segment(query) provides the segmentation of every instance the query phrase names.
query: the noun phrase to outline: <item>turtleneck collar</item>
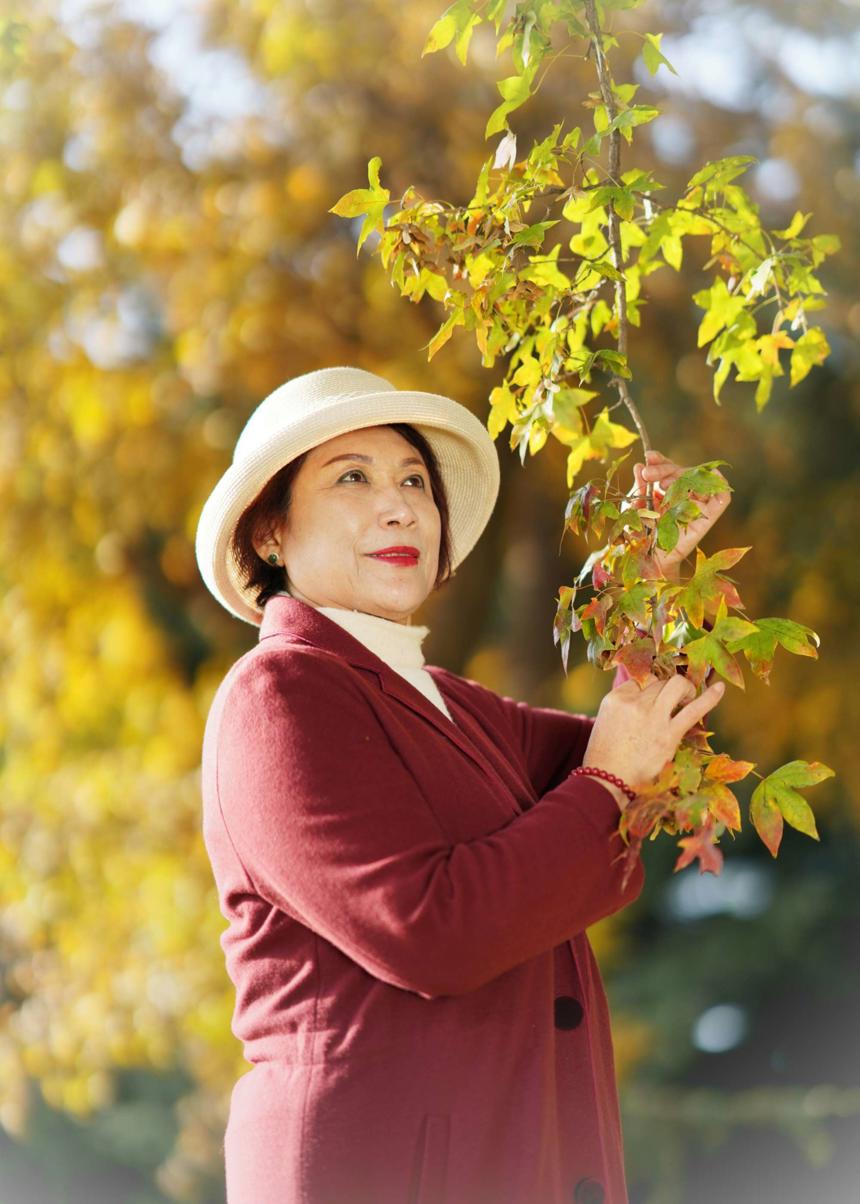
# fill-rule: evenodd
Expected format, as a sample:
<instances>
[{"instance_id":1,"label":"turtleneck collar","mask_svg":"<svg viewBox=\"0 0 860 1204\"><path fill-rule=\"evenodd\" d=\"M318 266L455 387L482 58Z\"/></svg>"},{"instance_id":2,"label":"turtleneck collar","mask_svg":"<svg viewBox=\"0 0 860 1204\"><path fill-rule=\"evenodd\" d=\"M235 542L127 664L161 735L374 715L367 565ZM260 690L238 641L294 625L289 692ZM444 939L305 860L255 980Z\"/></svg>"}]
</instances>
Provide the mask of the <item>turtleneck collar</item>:
<instances>
[{"instance_id":1,"label":"turtleneck collar","mask_svg":"<svg viewBox=\"0 0 860 1204\"><path fill-rule=\"evenodd\" d=\"M429 631L427 626L402 623L357 610L311 604L320 613L337 623L393 668L422 669L425 663L422 644ZM288 591L278 591L282 596L293 597Z\"/></svg>"}]
</instances>

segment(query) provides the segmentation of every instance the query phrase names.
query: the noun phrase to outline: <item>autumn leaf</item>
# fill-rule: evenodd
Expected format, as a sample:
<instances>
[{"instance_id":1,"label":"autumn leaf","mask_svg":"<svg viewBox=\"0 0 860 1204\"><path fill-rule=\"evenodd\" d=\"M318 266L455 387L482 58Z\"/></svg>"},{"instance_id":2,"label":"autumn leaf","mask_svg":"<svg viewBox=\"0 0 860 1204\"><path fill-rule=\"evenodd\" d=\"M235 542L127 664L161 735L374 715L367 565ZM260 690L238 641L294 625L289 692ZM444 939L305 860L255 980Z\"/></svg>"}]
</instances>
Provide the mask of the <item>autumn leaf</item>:
<instances>
[{"instance_id":1,"label":"autumn leaf","mask_svg":"<svg viewBox=\"0 0 860 1204\"><path fill-rule=\"evenodd\" d=\"M665 65L674 75L679 74L661 51L662 33L656 34L646 33L642 53L642 57L647 69L652 76L656 74L660 66Z\"/></svg>"},{"instance_id":2,"label":"autumn leaf","mask_svg":"<svg viewBox=\"0 0 860 1204\"><path fill-rule=\"evenodd\" d=\"M708 670L711 666L725 679L741 689L746 689L742 672L735 658L728 653L718 636L712 631L705 635L685 645L684 650L687 656L688 668L696 672L688 674L696 684L701 684L707 675Z\"/></svg>"},{"instance_id":3,"label":"autumn leaf","mask_svg":"<svg viewBox=\"0 0 860 1204\"><path fill-rule=\"evenodd\" d=\"M783 819L780 809L775 801L765 795L754 792L750 805L750 814L751 822L773 857L777 856L783 833Z\"/></svg>"},{"instance_id":4,"label":"autumn leaf","mask_svg":"<svg viewBox=\"0 0 860 1204\"><path fill-rule=\"evenodd\" d=\"M720 753L709 760L704 769L704 777L708 780L716 782L730 782L740 780L748 775L755 767L755 762L734 760L725 753Z\"/></svg>"},{"instance_id":5,"label":"autumn leaf","mask_svg":"<svg viewBox=\"0 0 860 1204\"><path fill-rule=\"evenodd\" d=\"M654 642L652 637L636 640L624 646L616 655L613 661L613 665L623 665L633 679L641 685L647 678L651 670L651 666L654 653Z\"/></svg>"},{"instance_id":6,"label":"autumn leaf","mask_svg":"<svg viewBox=\"0 0 860 1204\"><path fill-rule=\"evenodd\" d=\"M782 766L762 780L753 792L750 807L751 820L758 833L775 858L782 836L783 820L802 833L818 840L819 838L813 812L806 801L795 788L813 785L834 775L834 771L823 763L794 760Z\"/></svg>"},{"instance_id":7,"label":"autumn leaf","mask_svg":"<svg viewBox=\"0 0 860 1204\"><path fill-rule=\"evenodd\" d=\"M720 782L713 787L704 792L708 799L708 804L711 814L731 831L741 831L742 825L739 804L733 792Z\"/></svg>"},{"instance_id":8,"label":"autumn leaf","mask_svg":"<svg viewBox=\"0 0 860 1204\"><path fill-rule=\"evenodd\" d=\"M699 831L688 837L679 840L678 845L683 850L677 859L673 868L676 872L698 860L699 864L699 873L710 872L715 875L719 875L723 865L723 856L716 844L716 837L710 824L705 824Z\"/></svg>"},{"instance_id":9,"label":"autumn leaf","mask_svg":"<svg viewBox=\"0 0 860 1204\"><path fill-rule=\"evenodd\" d=\"M806 625L791 620L779 618L761 618L755 620L755 630L736 638L728 637L725 642L728 650L733 653L742 651L747 659L753 672L764 681L768 681L776 647L780 645L788 651L801 656L817 658L816 648L820 642L818 634Z\"/></svg>"},{"instance_id":10,"label":"autumn leaf","mask_svg":"<svg viewBox=\"0 0 860 1204\"><path fill-rule=\"evenodd\" d=\"M368 175L370 188L355 189L342 196L328 211L339 216L352 217L366 214L357 242L356 255L360 250L362 245L371 232L384 230L384 210L390 199L390 190L380 187L379 178L381 160L380 156L375 156L368 162Z\"/></svg>"},{"instance_id":11,"label":"autumn leaf","mask_svg":"<svg viewBox=\"0 0 860 1204\"><path fill-rule=\"evenodd\" d=\"M684 607L692 623L698 628L702 627L706 605L721 602L724 608L726 604L718 586L718 579L722 571L734 565L751 549L747 547L725 549L707 558L699 547L696 551L696 565L694 573L679 595L678 600L680 605Z\"/></svg>"}]
</instances>

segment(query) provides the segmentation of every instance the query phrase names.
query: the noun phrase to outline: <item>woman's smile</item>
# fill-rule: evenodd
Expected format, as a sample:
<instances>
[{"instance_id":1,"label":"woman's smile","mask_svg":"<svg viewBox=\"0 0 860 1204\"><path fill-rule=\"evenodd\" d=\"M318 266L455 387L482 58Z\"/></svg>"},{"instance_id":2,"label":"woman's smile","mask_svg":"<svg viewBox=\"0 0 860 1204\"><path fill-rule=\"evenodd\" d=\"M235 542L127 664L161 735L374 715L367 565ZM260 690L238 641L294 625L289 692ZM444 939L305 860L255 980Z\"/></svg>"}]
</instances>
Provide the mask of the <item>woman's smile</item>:
<instances>
[{"instance_id":1,"label":"woman's smile","mask_svg":"<svg viewBox=\"0 0 860 1204\"><path fill-rule=\"evenodd\" d=\"M382 549L374 553L368 554L371 558L396 565L398 567L414 567L418 565L420 556L419 549L412 546L403 546L399 545Z\"/></svg>"}]
</instances>

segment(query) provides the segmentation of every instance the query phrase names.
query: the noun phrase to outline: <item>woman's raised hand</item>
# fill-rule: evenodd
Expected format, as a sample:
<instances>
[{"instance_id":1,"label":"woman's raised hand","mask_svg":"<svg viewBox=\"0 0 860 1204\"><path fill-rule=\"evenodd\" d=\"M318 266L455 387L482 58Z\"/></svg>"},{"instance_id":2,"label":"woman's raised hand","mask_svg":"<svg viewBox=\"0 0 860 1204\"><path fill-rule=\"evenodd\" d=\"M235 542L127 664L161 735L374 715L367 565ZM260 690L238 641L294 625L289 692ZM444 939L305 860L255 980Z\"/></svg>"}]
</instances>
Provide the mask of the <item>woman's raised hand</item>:
<instances>
[{"instance_id":1,"label":"woman's raised hand","mask_svg":"<svg viewBox=\"0 0 860 1204\"><path fill-rule=\"evenodd\" d=\"M630 786L643 785L654 781L668 761L672 760L685 734L717 704L724 692L724 683L716 682L697 696L695 686L680 672L664 680L650 673L641 686L632 678L607 693L601 701L584 756L582 765L600 767L620 777ZM626 804L626 796L615 787L613 791L621 806Z\"/></svg>"}]
</instances>

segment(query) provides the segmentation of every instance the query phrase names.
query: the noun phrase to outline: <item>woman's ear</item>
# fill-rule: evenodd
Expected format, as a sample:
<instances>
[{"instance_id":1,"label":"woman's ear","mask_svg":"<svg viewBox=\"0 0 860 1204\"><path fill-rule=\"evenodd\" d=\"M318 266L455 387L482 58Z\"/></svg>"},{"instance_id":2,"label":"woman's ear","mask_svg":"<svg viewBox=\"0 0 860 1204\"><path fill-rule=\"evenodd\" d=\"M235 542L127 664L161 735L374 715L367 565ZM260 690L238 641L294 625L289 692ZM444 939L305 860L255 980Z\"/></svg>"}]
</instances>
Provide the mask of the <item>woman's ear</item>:
<instances>
[{"instance_id":1,"label":"woman's ear","mask_svg":"<svg viewBox=\"0 0 860 1204\"><path fill-rule=\"evenodd\" d=\"M259 529L254 535L252 542L259 557L267 563L276 563L270 559L272 555L276 556L278 564L281 560L279 541L274 530L270 529Z\"/></svg>"}]
</instances>

